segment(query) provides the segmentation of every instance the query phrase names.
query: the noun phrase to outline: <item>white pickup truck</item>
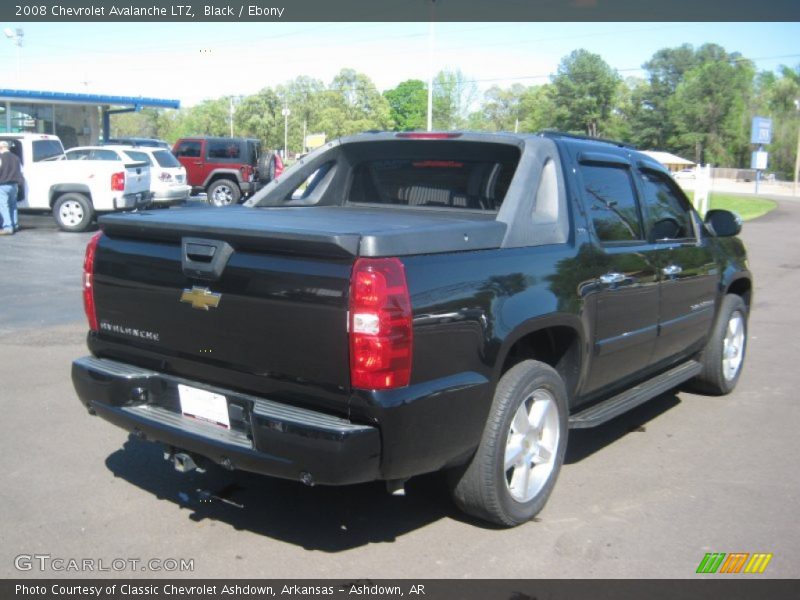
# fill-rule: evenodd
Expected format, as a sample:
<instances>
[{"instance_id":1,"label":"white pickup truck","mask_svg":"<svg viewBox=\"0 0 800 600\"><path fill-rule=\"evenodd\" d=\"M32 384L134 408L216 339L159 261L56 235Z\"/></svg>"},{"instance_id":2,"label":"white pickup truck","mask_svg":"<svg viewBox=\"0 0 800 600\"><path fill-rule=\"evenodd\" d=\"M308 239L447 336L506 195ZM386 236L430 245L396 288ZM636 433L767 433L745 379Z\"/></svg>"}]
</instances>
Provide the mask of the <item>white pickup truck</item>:
<instances>
[{"instance_id":1,"label":"white pickup truck","mask_svg":"<svg viewBox=\"0 0 800 600\"><path fill-rule=\"evenodd\" d=\"M0 133L0 139L8 141L11 149L21 160L26 183L24 191L19 191L18 204L20 211L51 211L58 225L62 230L75 232L87 230L97 213L134 209L146 206L151 201L149 164L142 162L116 163L105 160L93 160L91 156L85 160L73 161L65 160L64 148L59 138L53 135L28 133Z\"/></svg>"}]
</instances>

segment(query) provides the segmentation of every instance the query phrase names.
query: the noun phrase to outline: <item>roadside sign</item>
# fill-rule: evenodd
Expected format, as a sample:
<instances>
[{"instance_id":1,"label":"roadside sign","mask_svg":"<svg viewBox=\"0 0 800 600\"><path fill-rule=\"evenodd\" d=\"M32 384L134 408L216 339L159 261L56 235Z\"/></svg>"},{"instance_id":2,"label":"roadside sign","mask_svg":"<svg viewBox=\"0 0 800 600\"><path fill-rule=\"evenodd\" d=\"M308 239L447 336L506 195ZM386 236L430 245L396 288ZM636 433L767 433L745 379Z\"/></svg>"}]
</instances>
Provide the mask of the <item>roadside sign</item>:
<instances>
[{"instance_id":1,"label":"roadside sign","mask_svg":"<svg viewBox=\"0 0 800 600\"><path fill-rule=\"evenodd\" d=\"M767 169L768 161L768 153L764 151L756 151L751 154L751 169L763 170Z\"/></svg>"},{"instance_id":2,"label":"roadside sign","mask_svg":"<svg viewBox=\"0 0 800 600\"><path fill-rule=\"evenodd\" d=\"M308 134L305 139L305 145L307 149L311 150L320 147L326 143L326 133L317 133L315 134Z\"/></svg>"},{"instance_id":3,"label":"roadside sign","mask_svg":"<svg viewBox=\"0 0 800 600\"><path fill-rule=\"evenodd\" d=\"M760 145L769 144L771 143L772 131L772 119L764 117L756 116L752 118L751 135L751 143Z\"/></svg>"}]
</instances>

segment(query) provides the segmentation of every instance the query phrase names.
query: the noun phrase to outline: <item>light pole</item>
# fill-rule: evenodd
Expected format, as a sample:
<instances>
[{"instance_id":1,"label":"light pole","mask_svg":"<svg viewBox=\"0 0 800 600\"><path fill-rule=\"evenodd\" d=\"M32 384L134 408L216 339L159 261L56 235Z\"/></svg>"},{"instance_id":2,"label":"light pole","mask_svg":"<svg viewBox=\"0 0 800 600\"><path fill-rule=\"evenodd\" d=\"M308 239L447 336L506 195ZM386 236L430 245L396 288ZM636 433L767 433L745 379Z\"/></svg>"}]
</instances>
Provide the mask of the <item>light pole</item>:
<instances>
[{"instance_id":1,"label":"light pole","mask_svg":"<svg viewBox=\"0 0 800 600\"><path fill-rule=\"evenodd\" d=\"M232 95L229 99L230 103L229 105L230 119L230 137L233 137L234 133L234 100Z\"/></svg>"},{"instance_id":2,"label":"light pole","mask_svg":"<svg viewBox=\"0 0 800 600\"><path fill-rule=\"evenodd\" d=\"M17 57L17 84L21 85L21 50L24 33L23 29L19 28L13 29L9 28L5 28L4 31L5 36L13 42L17 47L16 53Z\"/></svg>"},{"instance_id":3,"label":"light pole","mask_svg":"<svg viewBox=\"0 0 800 600\"><path fill-rule=\"evenodd\" d=\"M794 172L793 189L793 195L796 196L798 189L798 175L800 171L800 121L798 121L798 138L796 152L796 156ZM797 110L800 111L800 99L795 99L794 103Z\"/></svg>"},{"instance_id":4,"label":"light pole","mask_svg":"<svg viewBox=\"0 0 800 600\"><path fill-rule=\"evenodd\" d=\"M435 0L431 0L430 20L429 29L429 64L427 104L427 131L432 131L433 87L434 54L435 32Z\"/></svg>"},{"instance_id":5,"label":"light pole","mask_svg":"<svg viewBox=\"0 0 800 600\"><path fill-rule=\"evenodd\" d=\"M284 154L283 158L284 162L288 159L288 118L291 113L290 108L286 107L282 110L282 114L284 117L285 122L284 141Z\"/></svg>"}]
</instances>

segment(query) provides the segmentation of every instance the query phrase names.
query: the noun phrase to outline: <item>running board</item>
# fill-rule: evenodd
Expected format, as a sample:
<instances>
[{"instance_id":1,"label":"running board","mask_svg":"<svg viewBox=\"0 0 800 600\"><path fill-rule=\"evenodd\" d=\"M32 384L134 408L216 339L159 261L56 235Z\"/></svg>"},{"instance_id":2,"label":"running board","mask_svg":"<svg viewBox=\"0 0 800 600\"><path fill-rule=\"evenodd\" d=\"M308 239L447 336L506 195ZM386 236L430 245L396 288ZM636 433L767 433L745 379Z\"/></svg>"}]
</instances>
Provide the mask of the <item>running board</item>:
<instances>
[{"instance_id":1,"label":"running board","mask_svg":"<svg viewBox=\"0 0 800 600\"><path fill-rule=\"evenodd\" d=\"M569 428L574 429L591 428L602 424L661 394L670 390L699 374L703 367L696 361L690 360L634 387L574 414L569 417Z\"/></svg>"}]
</instances>

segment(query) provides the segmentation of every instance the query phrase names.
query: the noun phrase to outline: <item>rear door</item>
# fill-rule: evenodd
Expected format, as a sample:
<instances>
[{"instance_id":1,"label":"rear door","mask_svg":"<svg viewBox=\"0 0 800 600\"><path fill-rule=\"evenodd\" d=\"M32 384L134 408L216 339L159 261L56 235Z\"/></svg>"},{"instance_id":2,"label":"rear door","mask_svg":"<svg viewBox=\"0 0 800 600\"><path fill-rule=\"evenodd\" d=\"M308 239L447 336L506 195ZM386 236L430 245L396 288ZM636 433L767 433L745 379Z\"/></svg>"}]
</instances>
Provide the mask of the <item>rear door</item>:
<instances>
[{"instance_id":1,"label":"rear door","mask_svg":"<svg viewBox=\"0 0 800 600\"><path fill-rule=\"evenodd\" d=\"M586 393L594 392L645 369L650 363L657 335L658 301L658 269L659 251L646 238L642 215L634 183L631 165L620 156L583 155L580 159L579 169L584 206L597 243L594 264L593 294L595 299L595 324L591 365L585 389Z\"/></svg>"},{"instance_id":2,"label":"rear door","mask_svg":"<svg viewBox=\"0 0 800 600\"><path fill-rule=\"evenodd\" d=\"M178 142L174 149L174 153L179 162L186 168L187 182L194 187L200 187L204 184L206 169L204 155L203 140L195 139L186 139Z\"/></svg>"},{"instance_id":3,"label":"rear door","mask_svg":"<svg viewBox=\"0 0 800 600\"><path fill-rule=\"evenodd\" d=\"M659 331L653 357L654 362L667 361L681 354L688 354L702 347L713 323L719 273L713 254L700 233L701 225L688 200L675 183L665 174L660 171L642 168L639 175L649 237L658 249L661 280L659 306Z\"/></svg>"}]
</instances>

